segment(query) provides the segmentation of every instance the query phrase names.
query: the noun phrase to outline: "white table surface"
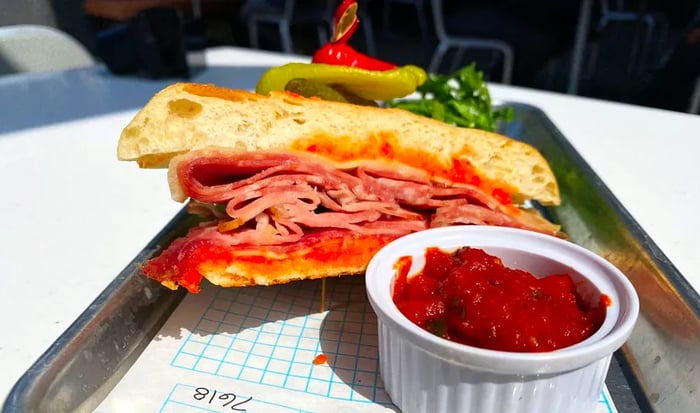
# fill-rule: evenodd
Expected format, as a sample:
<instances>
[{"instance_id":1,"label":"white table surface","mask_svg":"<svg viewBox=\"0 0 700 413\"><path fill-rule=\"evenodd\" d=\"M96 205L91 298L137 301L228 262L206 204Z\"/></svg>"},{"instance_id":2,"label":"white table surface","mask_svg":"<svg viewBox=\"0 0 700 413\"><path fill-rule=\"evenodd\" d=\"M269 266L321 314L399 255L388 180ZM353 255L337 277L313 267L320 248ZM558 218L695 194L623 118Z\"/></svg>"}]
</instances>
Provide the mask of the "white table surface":
<instances>
[{"instance_id":1,"label":"white table surface","mask_svg":"<svg viewBox=\"0 0 700 413\"><path fill-rule=\"evenodd\" d=\"M77 92L66 79L49 83L57 95L38 100L35 107L7 105L14 98L7 93L21 93L25 84L43 76L0 78L0 102L5 102L0 113L0 187L2 191L0 235L0 401L4 400L14 383L170 219L182 206L170 200L164 170L139 170L135 164L116 161L116 145L121 130L144 100L134 92L159 88L161 83L124 81L124 97L80 108L80 96L57 96ZM700 202L700 167L696 158L700 148L700 116L684 114L493 84L490 89L495 99L529 103L542 108L695 289L700 290L700 257L697 239L700 229L696 209ZM301 58L233 48L210 50L206 56L209 66L269 66ZM84 78L90 94L110 96L107 85L117 81L104 73L100 79ZM231 70L226 85L252 88L254 72ZM228 71L221 71L194 80L219 82ZM51 103L63 99L76 105Z\"/></svg>"}]
</instances>

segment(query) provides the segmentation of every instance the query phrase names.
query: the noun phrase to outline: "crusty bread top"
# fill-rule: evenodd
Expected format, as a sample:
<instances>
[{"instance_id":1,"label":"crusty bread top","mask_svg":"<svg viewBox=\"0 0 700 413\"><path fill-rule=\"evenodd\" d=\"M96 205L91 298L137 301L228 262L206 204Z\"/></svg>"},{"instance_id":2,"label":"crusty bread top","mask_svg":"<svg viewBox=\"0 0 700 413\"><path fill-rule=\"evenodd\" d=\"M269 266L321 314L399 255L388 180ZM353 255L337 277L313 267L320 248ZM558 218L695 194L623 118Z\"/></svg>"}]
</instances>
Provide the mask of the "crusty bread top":
<instances>
[{"instance_id":1,"label":"crusty bread top","mask_svg":"<svg viewBox=\"0 0 700 413\"><path fill-rule=\"evenodd\" d=\"M500 188L506 188L516 203L529 198L547 205L560 203L558 185L547 162L536 149L529 145L495 133L456 127L399 109L375 108L306 98L282 92L275 92L265 96L245 91L227 89L209 85L177 83L157 93L123 130L118 146L118 159L135 160L143 167L166 167L173 156L190 151L214 146L243 151L303 150L317 142L326 147L363 148L364 142L391 141L391 154L414 153L411 158L401 158L402 162L422 167L421 159L429 158L441 163L443 168L467 164L481 178ZM366 156L376 156L364 150ZM352 154L362 158L362 152ZM414 155L421 152L425 157Z\"/></svg>"}]
</instances>

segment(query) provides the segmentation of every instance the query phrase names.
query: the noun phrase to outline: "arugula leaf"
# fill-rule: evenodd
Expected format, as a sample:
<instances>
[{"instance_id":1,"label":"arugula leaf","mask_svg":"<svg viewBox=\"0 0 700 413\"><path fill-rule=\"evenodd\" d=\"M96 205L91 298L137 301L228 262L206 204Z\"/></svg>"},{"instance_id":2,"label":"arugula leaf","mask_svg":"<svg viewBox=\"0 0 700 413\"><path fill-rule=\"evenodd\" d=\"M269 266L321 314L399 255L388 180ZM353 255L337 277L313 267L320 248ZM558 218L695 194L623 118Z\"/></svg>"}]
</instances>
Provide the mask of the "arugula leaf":
<instances>
[{"instance_id":1,"label":"arugula leaf","mask_svg":"<svg viewBox=\"0 0 700 413\"><path fill-rule=\"evenodd\" d=\"M457 126L482 129L489 131L495 131L497 119L512 120L513 112L511 108L492 109L490 94L482 72L476 68L477 64L473 63L450 75L431 74L428 78L417 90L421 95L421 99L393 100L388 102L388 106L405 109L414 113L446 122Z\"/></svg>"}]
</instances>

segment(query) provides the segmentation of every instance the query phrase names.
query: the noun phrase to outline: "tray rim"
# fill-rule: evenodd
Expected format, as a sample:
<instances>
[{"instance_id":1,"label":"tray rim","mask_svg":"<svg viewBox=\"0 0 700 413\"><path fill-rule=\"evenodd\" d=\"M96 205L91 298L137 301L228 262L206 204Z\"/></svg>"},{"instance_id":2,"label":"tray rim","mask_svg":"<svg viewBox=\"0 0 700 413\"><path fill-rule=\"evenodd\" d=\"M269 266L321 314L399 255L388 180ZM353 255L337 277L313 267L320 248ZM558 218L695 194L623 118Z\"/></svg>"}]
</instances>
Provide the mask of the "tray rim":
<instances>
[{"instance_id":1,"label":"tray rim","mask_svg":"<svg viewBox=\"0 0 700 413\"><path fill-rule=\"evenodd\" d=\"M94 315L102 311L109 300L129 276L131 268L144 260L147 254L159 248L160 240L181 223L188 215L185 207L178 212L125 267L92 302L37 359L13 385L2 405L1 413L22 412L24 396L31 390L43 373L43 369L65 356L66 344L80 336L94 321ZM560 146L573 158L582 171L601 192L606 201L610 202L610 207L617 213L623 224L644 249L677 291L679 295L694 313L700 319L700 295L645 231L580 154L556 126L549 116L540 108L532 104L514 101L504 101L495 106L506 106L522 108L536 115L552 134ZM616 357L629 384L633 386L633 392L638 406L646 411L653 411L647 396L640 384L631 382L635 377L629 366L625 366L625 360ZM172 293L176 295L174 304L168 316L186 295L184 288ZM645 399L639 400L640 394Z\"/></svg>"},{"instance_id":2,"label":"tray rim","mask_svg":"<svg viewBox=\"0 0 700 413\"><path fill-rule=\"evenodd\" d=\"M683 275L619 200L600 177L570 142L565 137L543 110L536 106L530 104L518 102L507 102L503 105L514 107L522 107L538 115L543 123L547 124L556 137L558 142L576 161L586 174L611 204L612 208L618 213L623 221L624 226L628 228L634 237L647 251L654 262L666 276L672 275L671 283L694 311L696 317L700 318L700 292L696 291Z\"/></svg>"}]
</instances>

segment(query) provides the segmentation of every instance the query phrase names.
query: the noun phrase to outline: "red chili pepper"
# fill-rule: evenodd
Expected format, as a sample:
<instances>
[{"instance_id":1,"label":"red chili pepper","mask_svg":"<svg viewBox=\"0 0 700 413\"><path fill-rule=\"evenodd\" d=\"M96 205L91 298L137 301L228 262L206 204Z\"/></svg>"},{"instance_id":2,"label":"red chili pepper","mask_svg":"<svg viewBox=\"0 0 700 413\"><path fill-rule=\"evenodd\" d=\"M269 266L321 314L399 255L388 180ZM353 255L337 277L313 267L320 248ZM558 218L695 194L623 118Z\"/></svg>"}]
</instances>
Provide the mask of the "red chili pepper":
<instances>
[{"instance_id":1,"label":"red chili pepper","mask_svg":"<svg viewBox=\"0 0 700 413\"><path fill-rule=\"evenodd\" d=\"M334 18L334 33L330 42L323 46L313 55L312 62L317 63L355 67L370 70L384 71L393 69L397 67L396 65L377 59L357 51L347 43L356 30L359 24L359 20L357 17L357 4L356 0L344 0L337 9Z\"/></svg>"},{"instance_id":2,"label":"red chili pepper","mask_svg":"<svg viewBox=\"0 0 700 413\"><path fill-rule=\"evenodd\" d=\"M347 44L341 43L327 43L313 55L312 62L317 63L355 67L370 70L384 71L393 69L397 67L396 65L377 59L359 52Z\"/></svg>"},{"instance_id":3,"label":"red chili pepper","mask_svg":"<svg viewBox=\"0 0 700 413\"><path fill-rule=\"evenodd\" d=\"M334 16L333 25L334 32L330 42L333 43L347 43L355 32L359 24L359 20L357 17L357 8L359 7L356 0L344 0L337 8Z\"/></svg>"}]
</instances>

